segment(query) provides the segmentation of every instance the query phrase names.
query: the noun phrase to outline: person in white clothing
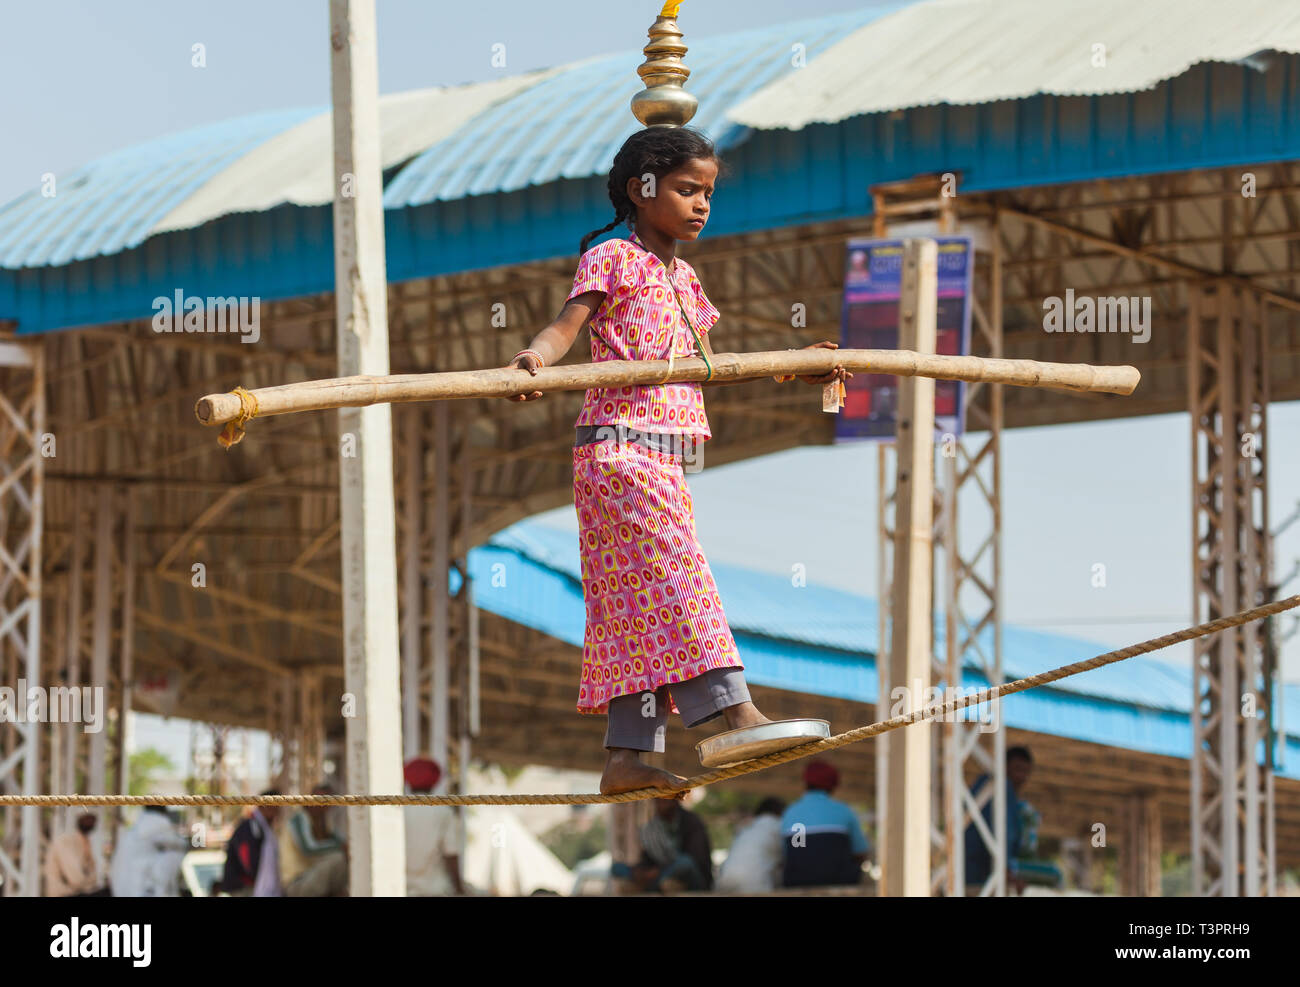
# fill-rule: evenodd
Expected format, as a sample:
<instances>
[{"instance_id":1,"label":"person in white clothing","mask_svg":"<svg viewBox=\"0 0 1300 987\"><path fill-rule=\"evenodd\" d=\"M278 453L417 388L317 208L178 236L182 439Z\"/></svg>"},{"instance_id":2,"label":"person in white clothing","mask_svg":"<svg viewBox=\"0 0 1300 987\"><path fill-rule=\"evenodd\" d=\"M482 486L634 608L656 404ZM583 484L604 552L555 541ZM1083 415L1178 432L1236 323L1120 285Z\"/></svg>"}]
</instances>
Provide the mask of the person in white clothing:
<instances>
[{"instance_id":1,"label":"person in white clothing","mask_svg":"<svg viewBox=\"0 0 1300 987\"><path fill-rule=\"evenodd\" d=\"M461 895L466 893L460 873L460 859L464 842L464 829L459 815L452 806L434 805L408 805L403 807L405 824L407 897L419 897ZM404 773L408 788L412 794L428 794L435 788L441 775L441 769L435 761L424 757L411 759L405 766Z\"/></svg>"},{"instance_id":2,"label":"person in white clothing","mask_svg":"<svg viewBox=\"0 0 1300 987\"><path fill-rule=\"evenodd\" d=\"M768 798L760 803L750 824L736 835L728 856L721 869L714 888L717 892L735 894L753 894L771 891L779 886L784 862L781 818L786 806L780 799Z\"/></svg>"},{"instance_id":3,"label":"person in white clothing","mask_svg":"<svg viewBox=\"0 0 1300 987\"><path fill-rule=\"evenodd\" d=\"M146 806L131 827L121 833L110 867L111 894L116 897L176 897L180 895L180 869L182 860L189 849L189 841L177 832L164 806Z\"/></svg>"}]
</instances>

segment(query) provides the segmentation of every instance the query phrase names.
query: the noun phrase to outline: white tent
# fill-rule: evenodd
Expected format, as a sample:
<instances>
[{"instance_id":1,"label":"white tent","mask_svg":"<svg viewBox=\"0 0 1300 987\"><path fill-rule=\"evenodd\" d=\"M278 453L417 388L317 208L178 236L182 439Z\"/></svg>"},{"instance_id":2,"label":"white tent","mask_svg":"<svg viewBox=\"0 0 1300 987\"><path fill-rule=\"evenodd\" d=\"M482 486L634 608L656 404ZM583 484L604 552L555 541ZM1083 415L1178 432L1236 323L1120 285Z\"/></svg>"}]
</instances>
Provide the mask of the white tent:
<instances>
[{"instance_id":1,"label":"white tent","mask_svg":"<svg viewBox=\"0 0 1300 987\"><path fill-rule=\"evenodd\" d=\"M466 848L462 871L465 882L480 892L500 896L525 896L540 888L567 896L574 883L574 876L562 862L533 835L508 808L494 806L474 806L466 809Z\"/></svg>"}]
</instances>

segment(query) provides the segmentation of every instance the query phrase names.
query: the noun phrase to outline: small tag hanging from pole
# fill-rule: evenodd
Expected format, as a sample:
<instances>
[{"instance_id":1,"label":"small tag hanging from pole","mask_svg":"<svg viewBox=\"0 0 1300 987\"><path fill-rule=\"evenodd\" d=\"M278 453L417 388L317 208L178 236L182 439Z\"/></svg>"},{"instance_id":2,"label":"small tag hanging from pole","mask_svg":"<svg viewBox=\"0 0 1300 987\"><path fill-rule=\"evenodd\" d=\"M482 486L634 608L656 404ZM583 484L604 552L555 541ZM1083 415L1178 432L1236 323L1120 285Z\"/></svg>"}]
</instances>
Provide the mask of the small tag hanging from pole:
<instances>
[{"instance_id":1,"label":"small tag hanging from pole","mask_svg":"<svg viewBox=\"0 0 1300 987\"><path fill-rule=\"evenodd\" d=\"M845 387L843 381L838 379L825 384L823 388L823 412L838 414L839 410L845 403Z\"/></svg>"}]
</instances>

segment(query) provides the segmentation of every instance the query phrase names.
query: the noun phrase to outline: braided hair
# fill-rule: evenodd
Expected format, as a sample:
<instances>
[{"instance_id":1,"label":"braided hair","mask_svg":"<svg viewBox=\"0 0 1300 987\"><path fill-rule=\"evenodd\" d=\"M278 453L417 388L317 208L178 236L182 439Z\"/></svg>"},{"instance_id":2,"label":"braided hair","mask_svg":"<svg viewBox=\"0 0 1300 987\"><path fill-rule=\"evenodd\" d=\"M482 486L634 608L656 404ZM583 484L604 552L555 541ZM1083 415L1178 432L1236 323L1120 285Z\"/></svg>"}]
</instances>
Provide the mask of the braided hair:
<instances>
[{"instance_id":1,"label":"braided hair","mask_svg":"<svg viewBox=\"0 0 1300 987\"><path fill-rule=\"evenodd\" d=\"M589 232L581 240L579 255L585 253L591 241L622 223L634 226L637 214L636 206L627 193L627 180L653 174L657 181L692 159L715 160L721 171L724 166L712 141L700 131L691 128L658 126L645 128L630 135L616 154L607 182L608 194L615 211L614 219L603 228Z\"/></svg>"}]
</instances>

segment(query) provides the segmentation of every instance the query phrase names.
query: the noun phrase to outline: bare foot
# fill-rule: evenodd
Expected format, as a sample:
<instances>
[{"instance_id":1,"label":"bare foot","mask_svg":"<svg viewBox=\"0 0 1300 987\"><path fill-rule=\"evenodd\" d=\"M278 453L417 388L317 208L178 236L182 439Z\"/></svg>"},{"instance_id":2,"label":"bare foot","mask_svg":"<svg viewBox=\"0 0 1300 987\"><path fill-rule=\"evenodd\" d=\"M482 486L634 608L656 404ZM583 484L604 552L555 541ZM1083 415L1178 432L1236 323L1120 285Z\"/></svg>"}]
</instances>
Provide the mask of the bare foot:
<instances>
[{"instance_id":1,"label":"bare foot","mask_svg":"<svg viewBox=\"0 0 1300 987\"><path fill-rule=\"evenodd\" d=\"M626 749L609 749L599 788L600 794L614 794L646 788L660 789L680 799L685 797L688 791L685 787L687 779L667 771L644 764L640 760L639 752Z\"/></svg>"},{"instance_id":2,"label":"bare foot","mask_svg":"<svg viewBox=\"0 0 1300 987\"><path fill-rule=\"evenodd\" d=\"M752 702L745 702L724 709L723 714L728 730L732 730L761 725L772 722L760 712Z\"/></svg>"}]
</instances>

